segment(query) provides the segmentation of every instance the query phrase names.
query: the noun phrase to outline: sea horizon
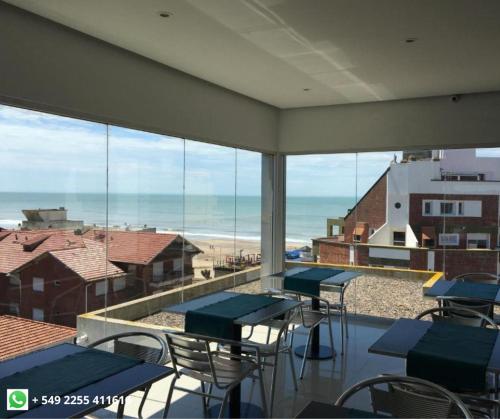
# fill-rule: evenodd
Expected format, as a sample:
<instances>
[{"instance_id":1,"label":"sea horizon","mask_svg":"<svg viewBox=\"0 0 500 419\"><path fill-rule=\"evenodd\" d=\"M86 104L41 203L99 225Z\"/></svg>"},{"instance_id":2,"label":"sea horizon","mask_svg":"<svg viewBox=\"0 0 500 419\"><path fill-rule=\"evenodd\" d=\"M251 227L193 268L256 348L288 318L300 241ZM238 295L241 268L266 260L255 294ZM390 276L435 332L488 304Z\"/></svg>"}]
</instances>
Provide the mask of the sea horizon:
<instances>
[{"instance_id":1,"label":"sea horizon","mask_svg":"<svg viewBox=\"0 0 500 419\"><path fill-rule=\"evenodd\" d=\"M235 195L165 194L152 193L144 194L120 193L109 193L108 197L108 223L109 227L135 229L145 227L156 228L158 232L174 232L190 237L260 241L261 217L261 196L245 195ZM66 207L69 220L82 220L85 225L95 225L103 228L106 224L106 194L89 192L75 193L30 192L0 192L0 228L16 228L25 218L21 211L25 209L54 208ZM286 242L310 244L312 238L326 236L326 218L345 216L347 212L355 203L355 197L336 196L324 197L287 196Z\"/></svg>"}]
</instances>

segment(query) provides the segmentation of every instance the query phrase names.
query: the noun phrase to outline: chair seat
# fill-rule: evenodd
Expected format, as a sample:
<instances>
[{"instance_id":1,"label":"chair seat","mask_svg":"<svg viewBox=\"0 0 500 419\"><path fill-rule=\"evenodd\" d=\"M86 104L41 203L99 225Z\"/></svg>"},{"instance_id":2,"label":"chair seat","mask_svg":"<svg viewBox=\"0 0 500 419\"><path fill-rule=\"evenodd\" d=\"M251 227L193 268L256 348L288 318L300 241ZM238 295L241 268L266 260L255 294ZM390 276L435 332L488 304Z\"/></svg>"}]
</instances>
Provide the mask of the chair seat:
<instances>
[{"instance_id":1,"label":"chair seat","mask_svg":"<svg viewBox=\"0 0 500 419\"><path fill-rule=\"evenodd\" d=\"M231 360L221 356L213 355L213 363L218 383L221 386L226 387L235 382L237 382L250 375L253 371L257 369L257 365L248 361L243 361ZM206 373L204 373L184 368L181 370L182 374L201 381L215 384L215 380L208 369Z\"/></svg>"},{"instance_id":2,"label":"chair seat","mask_svg":"<svg viewBox=\"0 0 500 419\"><path fill-rule=\"evenodd\" d=\"M327 318L327 315L321 312L315 311L305 310L304 309L302 313L303 315L303 323L304 327L308 328L314 326L323 320Z\"/></svg>"},{"instance_id":3,"label":"chair seat","mask_svg":"<svg viewBox=\"0 0 500 419\"><path fill-rule=\"evenodd\" d=\"M258 346L261 357L267 357L274 356L276 352L276 342L274 342L267 344L257 342L249 340L245 340L243 341L253 345L254 346ZM289 346L287 345L280 344L279 351L279 352L283 352L289 348Z\"/></svg>"}]
</instances>

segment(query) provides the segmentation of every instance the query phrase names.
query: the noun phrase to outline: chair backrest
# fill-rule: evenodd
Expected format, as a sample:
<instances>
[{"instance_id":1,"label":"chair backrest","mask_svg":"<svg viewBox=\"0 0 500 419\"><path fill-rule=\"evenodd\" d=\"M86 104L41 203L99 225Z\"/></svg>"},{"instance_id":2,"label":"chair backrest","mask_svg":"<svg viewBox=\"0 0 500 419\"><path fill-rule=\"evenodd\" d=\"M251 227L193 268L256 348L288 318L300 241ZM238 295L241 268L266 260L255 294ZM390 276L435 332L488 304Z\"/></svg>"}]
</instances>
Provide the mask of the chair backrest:
<instances>
[{"instance_id":1,"label":"chair backrest","mask_svg":"<svg viewBox=\"0 0 500 419\"><path fill-rule=\"evenodd\" d=\"M495 274L483 272L475 272L473 273L468 273L460 274L452 279L467 282L475 282L489 284L500 284L500 277Z\"/></svg>"},{"instance_id":2,"label":"chair backrest","mask_svg":"<svg viewBox=\"0 0 500 419\"><path fill-rule=\"evenodd\" d=\"M127 332L109 336L89 344L88 347L93 348L109 343L113 346L105 348L115 353L142 360L146 362L164 365L168 360L168 352L166 342L160 337L154 334L143 332ZM140 343L131 342L131 340L139 340ZM151 345L146 344L146 342L151 343Z\"/></svg>"},{"instance_id":3,"label":"chair backrest","mask_svg":"<svg viewBox=\"0 0 500 419\"><path fill-rule=\"evenodd\" d=\"M428 418L449 417L453 414L459 413L459 417L472 418L471 414L462 401L454 394L442 387L434 383L414 377L385 375L364 380L347 389L338 399L335 404L339 406L344 406L348 400L355 395L366 389L370 391L373 413L378 414L383 414L399 418Z\"/></svg>"},{"instance_id":4,"label":"chair backrest","mask_svg":"<svg viewBox=\"0 0 500 419\"><path fill-rule=\"evenodd\" d=\"M439 321L475 327L484 327L489 326L498 329L498 327L494 321L489 317L469 307L444 306L446 307L437 307L426 310L415 317L418 320L423 318L429 314L435 323Z\"/></svg>"},{"instance_id":5,"label":"chair backrest","mask_svg":"<svg viewBox=\"0 0 500 419\"><path fill-rule=\"evenodd\" d=\"M210 345L208 341L191 337L187 334L179 332L173 333L166 333L166 340L173 366L177 376L180 376L180 369L188 370L190 375L201 380L210 381L215 380L214 368L211 360Z\"/></svg>"}]
</instances>

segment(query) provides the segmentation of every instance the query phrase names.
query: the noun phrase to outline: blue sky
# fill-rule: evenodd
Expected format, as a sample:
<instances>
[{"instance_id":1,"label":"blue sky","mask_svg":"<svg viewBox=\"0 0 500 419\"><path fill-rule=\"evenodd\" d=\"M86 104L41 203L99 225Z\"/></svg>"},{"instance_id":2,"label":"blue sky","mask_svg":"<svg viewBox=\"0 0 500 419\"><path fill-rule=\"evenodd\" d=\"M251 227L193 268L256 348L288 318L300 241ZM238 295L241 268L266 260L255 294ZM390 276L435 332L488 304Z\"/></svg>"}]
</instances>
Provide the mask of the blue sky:
<instances>
[{"instance_id":1,"label":"blue sky","mask_svg":"<svg viewBox=\"0 0 500 419\"><path fill-rule=\"evenodd\" d=\"M259 153L208 144L110 126L109 133L109 187L111 192L122 193L181 193L183 188L183 171L185 166L185 193L233 195L236 187L238 195L260 195L261 157ZM93 123L0 105L0 130L2 165L0 169L0 190L15 192L106 192L106 125ZM395 155L400 158L401 152L390 152L290 156L287 160L287 195L294 196L361 196L386 169ZM480 155L500 155L499 149L478 151Z\"/></svg>"}]
</instances>

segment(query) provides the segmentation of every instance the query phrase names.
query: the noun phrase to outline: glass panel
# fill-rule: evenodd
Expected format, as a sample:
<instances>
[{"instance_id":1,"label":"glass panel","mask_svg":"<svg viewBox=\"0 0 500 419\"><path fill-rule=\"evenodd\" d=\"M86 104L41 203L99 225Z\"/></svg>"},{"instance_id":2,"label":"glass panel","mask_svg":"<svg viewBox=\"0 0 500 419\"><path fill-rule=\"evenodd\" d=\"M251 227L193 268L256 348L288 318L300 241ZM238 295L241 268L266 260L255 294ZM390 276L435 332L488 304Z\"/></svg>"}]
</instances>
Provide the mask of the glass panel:
<instances>
[{"instance_id":1,"label":"glass panel","mask_svg":"<svg viewBox=\"0 0 500 419\"><path fill-rule=\"evenodd\" d=\"M107 296L107 307L193 283L192 259L196 254L195 249L183 250L183 187L184 165L184 140L180 139L112 126L109 127L109 227L108 234L99 229L85 233L108 244L108 259L113 265L113 273L110 277ZM140 312L141 318L155 314L149 305L145 304L135 310Z\"/></svg>"},{"instance_id":2,"label":"glass panel","mask_svg":"<svg viewBox=\"0 0 500 419\"><path fill-rule=\"evenodd\" d=\"M185 161L185 230L186 238L204 252L195 259L195 281L205 281L212 278L234 273L237 266L236 237L236 149L186 140Z\"/></svg>"},{"instance_id":3,"label":"glass panel","mask_svg":"<svg viewBox=\"0 0 500 419\"><path fill-rule=\"evenodd\" d=\"M67 329L53 329L55 325L75 327L78 314L103 306L102 298L95 295L96 283L106 280L105 246L87 240L84 234L88 225L104 225L106 220L106 125L98 124L0 105L0 153L2 160L0 173L0 313L53 324L44 334L48 341L38 342L39 346L50 346L52 333L68 333ZM15 352L7 356L17 356L36 347L37 342L33 342L34 347L16 347ZM31 324L25 323L18 327L12 324L12 329L36 327Z\"/></svg>"},{"instance_id":4,"label":"glass panel","mask_svg":"<svg viewBox=\"0 0 500 419\"><path fill-rule=\"evenodd\" d=\"M244 280L249 281L259 278L260 274L261 248L261 187L262 165L262 157L261 153L254 152L243 150L237 150L236 155L237 160L236 187L236 253L238 260L238 271L247 273ZM238 291L255 293L261 292L260 281L254 281L249 284L238 287ZM243 275L240 275L243 281Z\"/></svg>"},{"instance_id":5,"label":"glass panel","mask_svg":"<svg viewBox=\"0 0 500 419\"><path fill-rule=\"evenodd\" d=\"M443 221L442 233L439 235L438 244L442 258L441 266L447 278L464 277L468 280L487 282L493 282L497 280L499 271L498 246L500 179L500 149L472 149L445 150L440 153L439 168L441 176L436 183L441 183L444 191L443 196L438 196L438 208Z\"/></svg>"}]
</instances>

